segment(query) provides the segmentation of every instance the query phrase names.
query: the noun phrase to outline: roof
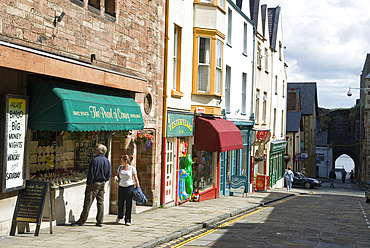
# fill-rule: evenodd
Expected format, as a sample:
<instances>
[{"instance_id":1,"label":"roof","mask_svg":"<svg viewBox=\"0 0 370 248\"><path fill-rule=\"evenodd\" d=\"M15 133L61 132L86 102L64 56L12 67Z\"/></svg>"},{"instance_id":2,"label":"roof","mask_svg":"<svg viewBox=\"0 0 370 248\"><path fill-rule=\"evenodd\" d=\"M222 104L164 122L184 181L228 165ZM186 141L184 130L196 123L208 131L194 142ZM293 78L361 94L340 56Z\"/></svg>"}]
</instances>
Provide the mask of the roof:
<instances>
[{"instance_id":1,"label":"roof","mask_svg":"<svg viewBox=\"0 0 370 248\"><path fill-rule=\"evenodd\" d=\"M281 8L282 7L278 6L274 8L268 8L268 12L269 30L270 45L276 52L276 47L277 33L279 21L279 17L281 9Z\"/></svg>"},{"instance_id":2,"label":"roof","mask_svg":"<svg viewBox=\"0 0 370 248\"><path fill-rule=\"evenodd\" d=\"M287 89L289 92L292 88L300 93L296 95L299 97L300 105L300 109L302 113L302 115L313 115L315 110L316 114L318 113L317 95L317 91L316 82L293 82L287 84Z\"/></svg>"},{"instance_id":3,"label":"roof","mask_svg":"<svg viewBox=\"0 0 370 248\"><path fill-rule=\"evenodd\" d=\"M294 111L290 112L287 112L286 117L286 132L298 132L299 130L301 118L301 111Z\"/></svg>"},{"instance_id":4,"label":"roof","mask_svg":"<svg viewBox=\"0 0 370 248\"><path fill-rule=\"evenodd\" d=\"M316 121L316 128L317 132L316 137L316 146L327 146L328 136L328 130L324 129L323 130L320 126L320 118L317 118Z\"/></svg>"},{"instance_id":5,"label":"roof","mask_svg":"<svg viewBox=\"0 0 370 248\"><path fill-rule=\"evenodd\" d=\"M259 2L261 1L257 0L250 0L250 15L251 19L255 24L257 28L258 19L259 7Z\"/></svg>"}]
</instances>

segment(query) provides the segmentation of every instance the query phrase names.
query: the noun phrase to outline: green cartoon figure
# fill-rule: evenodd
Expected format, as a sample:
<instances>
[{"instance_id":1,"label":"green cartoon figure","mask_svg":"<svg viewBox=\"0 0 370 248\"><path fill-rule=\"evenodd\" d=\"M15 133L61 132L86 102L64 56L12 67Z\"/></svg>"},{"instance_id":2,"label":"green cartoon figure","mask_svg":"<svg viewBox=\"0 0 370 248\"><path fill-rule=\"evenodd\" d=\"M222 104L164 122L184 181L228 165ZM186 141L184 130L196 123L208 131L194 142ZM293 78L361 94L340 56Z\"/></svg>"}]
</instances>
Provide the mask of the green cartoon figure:
<instances>
[{"instance_id":1,"label":"green cartoon figure","mask_svg":"<svg viewBox=\"0 0 370 248\"><path fill-rule=\"evenodd\" d=\"M179 163L179 168L180 170L183 169L187 172L187 176L185 178L185 183L186 193L190 195L193 193L193 181L192 168L192 164L194 163L190 154L189 154L185 156L187 157L181 157Z\"/></svg>"}]
</instances>

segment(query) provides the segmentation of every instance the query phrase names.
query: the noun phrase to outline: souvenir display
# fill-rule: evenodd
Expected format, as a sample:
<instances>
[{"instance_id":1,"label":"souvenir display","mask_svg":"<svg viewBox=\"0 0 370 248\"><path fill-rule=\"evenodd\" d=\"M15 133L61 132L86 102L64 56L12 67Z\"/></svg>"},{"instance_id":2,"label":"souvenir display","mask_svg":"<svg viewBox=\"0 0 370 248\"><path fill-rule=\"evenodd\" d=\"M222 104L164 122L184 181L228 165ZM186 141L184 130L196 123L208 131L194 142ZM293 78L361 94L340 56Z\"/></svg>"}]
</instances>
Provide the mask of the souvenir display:
<instances>
[{"instance_id":1,"label":"souvenir display","mask_svg":"<svg viewBox=\"0 0 370 248\"><path fill-rule=\"evenodd\" d=\"M86 175L88 168L90 162L94 156L94 151L96 144L100 143L105 144L106 140L89 139L88 135L84 135L74 132L49 132L33 131L31 138L31 146L29 159L30 167L30 179L49 181L52 187L56 187L73 183L86 181Z\"/></svg>"}]
</instances>

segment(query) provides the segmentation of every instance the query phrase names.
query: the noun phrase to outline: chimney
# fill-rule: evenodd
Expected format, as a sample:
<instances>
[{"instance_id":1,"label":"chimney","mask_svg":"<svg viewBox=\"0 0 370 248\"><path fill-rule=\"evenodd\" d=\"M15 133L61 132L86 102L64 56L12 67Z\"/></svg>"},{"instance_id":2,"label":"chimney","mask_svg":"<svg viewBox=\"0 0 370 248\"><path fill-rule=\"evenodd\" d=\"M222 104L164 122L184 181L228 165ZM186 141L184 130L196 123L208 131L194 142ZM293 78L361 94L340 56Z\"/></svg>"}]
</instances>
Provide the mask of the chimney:
<instances>
[{"instance_id":1,"label":"chimney","mask_svg":"<svg viewBox=\"0 0 370 248\"><path fill-rule=\"evenodd\" d=\"M292 90L288 92L288 110L286 111L296 111L297 109L297 105L296 107L297 103L296 101L297 99L297 92L292 89L290 89Z\"/></svg>"}]
</instances>

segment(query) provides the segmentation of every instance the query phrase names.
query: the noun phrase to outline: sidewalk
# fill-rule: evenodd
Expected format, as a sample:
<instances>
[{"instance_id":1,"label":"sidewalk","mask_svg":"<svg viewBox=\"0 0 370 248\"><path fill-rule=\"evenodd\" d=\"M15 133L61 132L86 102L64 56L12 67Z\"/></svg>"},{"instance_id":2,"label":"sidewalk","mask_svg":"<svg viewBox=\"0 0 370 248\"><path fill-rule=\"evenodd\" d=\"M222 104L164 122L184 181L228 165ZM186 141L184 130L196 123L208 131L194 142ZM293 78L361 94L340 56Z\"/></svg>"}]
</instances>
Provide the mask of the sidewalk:
<instances>
[{"instance_id":1,"label":"sidewalk","mask_svg":"<svg viewBox=\"0 0 370 248\"><path fill-rule=\"evenodd\" d=\"M80 248L87 247L97 247L101 248L106 247L153 247L195 231L222 220L250 210L259 206L285 198L304 191L305 190L295 189L288 193L285 188L280 189L273 189L263 192L248 193L247 197L243 198L241 194L200 202L190 202L177 206L146 211L132 216L132 226L127 226L115 223L116 215L105 215L103 227L95 227L95 218L89 219L84 226L72 227L68 225L62 226L53 226L53 234L50 234L48 225L40 230L39 236L35 237L33 233L21 234L0 238L1 247L23 247L27 244L31 244L35 247L76 247Z\"/></svg>"}]
</instances>

